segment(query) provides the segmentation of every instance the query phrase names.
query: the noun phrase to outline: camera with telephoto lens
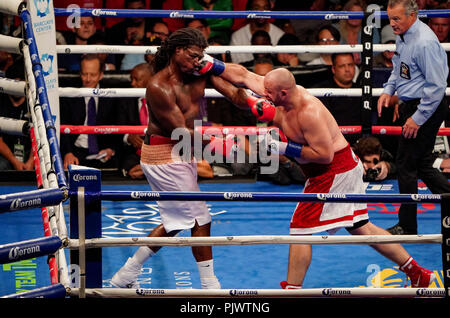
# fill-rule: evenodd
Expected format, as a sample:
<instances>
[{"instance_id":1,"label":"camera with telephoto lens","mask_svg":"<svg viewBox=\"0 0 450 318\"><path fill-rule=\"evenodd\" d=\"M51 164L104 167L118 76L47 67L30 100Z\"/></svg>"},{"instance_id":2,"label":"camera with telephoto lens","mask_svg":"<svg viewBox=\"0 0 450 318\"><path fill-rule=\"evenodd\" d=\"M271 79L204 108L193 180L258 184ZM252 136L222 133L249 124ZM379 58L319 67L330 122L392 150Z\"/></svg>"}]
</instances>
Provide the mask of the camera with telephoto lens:
<instances>
[{"instance_id":1,"label":"camera with telephoto lens","mask_svg":"<svg viewBox=\"0 0 450 318\"><path fill-rule=\"evenodd\" d=\"M376 169L372 169L370 168L366 170L366 173L363 179L365 180L363 181L375 181L377 177L381 171L381 169L380 168Z\"/></svg>"}]
</instances>

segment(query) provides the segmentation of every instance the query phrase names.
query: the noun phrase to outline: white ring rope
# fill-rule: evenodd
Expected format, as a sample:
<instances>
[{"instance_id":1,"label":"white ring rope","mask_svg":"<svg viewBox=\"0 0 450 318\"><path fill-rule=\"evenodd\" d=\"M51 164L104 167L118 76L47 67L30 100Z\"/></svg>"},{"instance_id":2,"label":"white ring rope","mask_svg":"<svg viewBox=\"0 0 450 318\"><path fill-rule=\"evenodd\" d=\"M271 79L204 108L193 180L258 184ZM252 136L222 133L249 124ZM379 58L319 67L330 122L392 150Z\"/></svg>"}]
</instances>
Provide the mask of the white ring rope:
<instances>
[{"instance_id":1,"label":"white ring rope","mask_svg":"<svg viewBox=\"0 0 450 318\"><path fill-rule=\"evenodd\" d=\"M4 51L15 54L19 54L20 55L22 54L21 47L23 44L23 40L19 38L3 35L0 34L0 36L1 50Z\"/></svg>"},{"instance_id":2,"label":"white ring rope","mask_svg":"<svg viewBox=\"0 0 450 318\"><path fill-rule=\"evenodd\" d=\"M0 12L2 12L11 15L18 16L19 12L18 11L22 3L24 3L24 1L20 0L4 0L0 1Z\"/></svg>"},{"instance_id":3,"label":"white ring rope","mask_svg":"<svg viewBox=\"0 0 450 318\"><path fill-rule=\"evenodd\" d=\"M58 188L57 178L55 173L48 173L52 170L51 155L46 130L41 107L38 106L37 99L36 85L32 69L32 64L29 52L29 48L26 44L23 48L24 56L25 74L28 85L27 88L27 99L32 119L33 125L32 129L35 130L36 141L43 185L44 188ZM57 206L51 206L47 207L49 218L50 230L52 235L57 235L62 239L67 238L67 225L66 227L62 203ZM68 275L68 270L66 257L63 248L55 252L57 261L59 281L65 286L69 286L70 282Z\"/></svg>"},{"instance_id":4,"label":"white ring rope","mask_svg":"<svg viewBox=\"0 0 450 318\"><path fill-rule=\"evenodd\" d=\"M168 246L205 246L244 245L267 244L315 244L319 245L340 244L378 244L401 243L442 244L442 234L429 234L427 235L361 235L355 236L351 235L327 236L293 236L289 235L271 236L260 235L246 236L227 236L205 237L144 237L122 238L101 238L85 239L85 248L120 246L143 246L147 245ZM68 248L76 250L79 246L79 242L75 239L68 239Z\"/></svg>"},{"instance_id":5,"label":"white ring rope","mask_svg":"<svg viewBox=\"0 0 450 318\"><path fill-rule=\"evenodd\" d=\"M0 77L0 89L2 93L11 95L20 96L25 96L25 81L19 81L2 77Z\"/></svg>"},{"instance_id":6,"label":"white ring rope","mask_svg":"<svg viewBox=\"0 0 450 318\"><path fill-rule=\"evenodd\" d=\"M363 51L363 44L351 45L342 44L340 45L278 45L274 46L264 45L255 45L209 46L204 51L209 54L230 53L311 53L345 53L349 52L354 53ZM137 46L115 45L57 45L57 54L64 54L106 53L111 54L155 54L158 46ZM395 51L395 44L373 44L373 52ZM450 51L450 43L440 43L446 51Z\"/></svg>"},{"instance_id":7,"label":"white ring rope","mask_svg":"<svg viewBox=\"0 0 450 318\"><path fill-rule=\"evenodd\" d=\"M58 92L60 97L107 97L111 98L130 97L145 97L146 88L102 88L100 89L68 87L59 87ZM361 97L362 93L362 88L347 88L343 89L333 88L306 88L307 91L314 96L319 97L330 97L334 96L347 97ZM205 91L205 98L223 98L224 96L214 89L207 89ZM379 96L383 93L383 88L372 88L372 96ZM450 97L450 88L447 88L445 94Z\"/></svg>"},{"instance_id":8,"label":"white ring rope","mask_svg":"<svg viewBox=\"0 0 450 318\"><path fill-rule=\"evenodd\" d=\"M244 297L323 297L327 298L332 297L402 297L406 298L421 297L445 297L445 288L322 288L287 290L281 289L134 289L112 288L87 288L85 291L87 297L132 298L185 297L237 297L235 298ZM79 296L80 288L70 288L67 293L71 296Z\"/></svg>"}]
</instances>

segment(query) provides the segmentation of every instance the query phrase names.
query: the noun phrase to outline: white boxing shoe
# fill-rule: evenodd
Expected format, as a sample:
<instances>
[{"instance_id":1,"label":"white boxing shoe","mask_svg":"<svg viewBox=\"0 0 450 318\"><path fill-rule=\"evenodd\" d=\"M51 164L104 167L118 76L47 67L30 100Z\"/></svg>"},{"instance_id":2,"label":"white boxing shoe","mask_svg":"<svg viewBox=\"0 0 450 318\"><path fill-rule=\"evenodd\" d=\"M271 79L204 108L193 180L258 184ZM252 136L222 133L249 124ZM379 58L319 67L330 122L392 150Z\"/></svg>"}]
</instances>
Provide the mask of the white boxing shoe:
<instances>
[{"instance_id":1,"label":"white boxing shoe","mask_svg":"<svg viewBox=\"0 0 450 318\"><path fill-rule=\"evenodd\" d=\"M115 287L120 288L127 288L136 289L140 288L139 283L138 285L137 279L141 272L141 266L137 264L130 258L128 258L127 262L115 273L111 280L111 284Z\"/></svg>"}]
</instances>

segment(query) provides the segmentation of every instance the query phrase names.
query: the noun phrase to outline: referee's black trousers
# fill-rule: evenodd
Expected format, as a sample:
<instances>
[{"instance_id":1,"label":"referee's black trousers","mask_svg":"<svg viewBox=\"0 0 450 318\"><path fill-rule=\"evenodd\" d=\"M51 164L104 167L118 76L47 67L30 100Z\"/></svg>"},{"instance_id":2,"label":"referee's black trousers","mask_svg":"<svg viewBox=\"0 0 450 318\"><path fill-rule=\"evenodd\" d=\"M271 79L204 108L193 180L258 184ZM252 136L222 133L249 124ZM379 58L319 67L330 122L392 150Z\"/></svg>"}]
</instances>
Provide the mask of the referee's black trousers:
<instances>
[{"instance_id":1,"label":"referee's black trousers","mask_svg":"<svg viewBox=\"0 0 450 318\"><path fill-rule=\"evenodd\" d=\"M435 157L431 154L434 148L436 136L441 124L445 118L448 110L447 105L446 98L443 99L433 115L419 128L416 138L408 139L400 136L396 159L398 178L399 192L403 194L414 194L418 193L418 179L420 178L426 185L432 193L450 193L450 184L447 179L439 170L432 167ZM417 233L417 204L402 204L398 213L399 225L408 233ZM399 109L401 126L416 111L420 100L407 101L400 105Z\"/></svg>"}]
</instances>

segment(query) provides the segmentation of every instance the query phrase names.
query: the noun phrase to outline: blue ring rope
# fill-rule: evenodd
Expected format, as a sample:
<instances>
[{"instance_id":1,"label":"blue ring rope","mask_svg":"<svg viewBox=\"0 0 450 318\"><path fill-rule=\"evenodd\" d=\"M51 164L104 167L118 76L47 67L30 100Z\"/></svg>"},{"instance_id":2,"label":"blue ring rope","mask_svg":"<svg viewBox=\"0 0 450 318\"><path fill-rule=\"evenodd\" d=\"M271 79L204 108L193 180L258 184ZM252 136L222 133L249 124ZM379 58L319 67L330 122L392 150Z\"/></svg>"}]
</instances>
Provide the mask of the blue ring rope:
<instances>
[{"instance_id":1,"label":"blue ring rope","mask_svg":"<svg viewBox=\"0 0 450 318\"><path fill-rule=\"evenodd\" d=\"M66 295L66 289L62 284L58 283L53 285L35 289L29 291L13 294L3 296L0 298L64 298Z\"/></svg>"},{"instance_id":2,"label":"blue ring rope","mask_svg":"<svg viewBox=\"0 0 450 318\"><path fill-rule=\"evenodd\" d=\"M279 19L298 19L333 20L363 19L365 13L361 11L265 11L214 11L192 10L171 10L117 9L58 8L54 9L55 16L70 16L75 15L101 17L119 17L123 18L136 17L155 18L153 17L166 18L243 18L252 19L256 18ZM445 9L443 10L419 10L418 15L419 18L445 17L450 17L450 10ZM374 11L374 17L378 17L383 19L387 19L387 15L386 11Z\"/></svg>"},{"instance_id":3,"label":"blue ring rope","mask_svg":"<svg viewBox=\"0 0 450 318\"><path fill-rule=\"evenodd\" d=\"M51 188L47 189L41 189L25 192L8 194L4 195L0 195L0 213L21 210L57 205L66 199L66 191L58 188Z\"/></svg>"},{"instance_id":4,"label":"blue ring rope","mask_svg":"<svg viewBox=\"0 0 450 318\"><path fill-rule=\"evenodd\" d=\"M425 203L441 203L441 194L344 194L322 193L274 193L264 192L169 192L147 191L101 191L99 195L101 200L110 201L126 201L130 200L145 201L272 201L295 202L360 202L364 203L371 202L380 202Z\"/></svg>"},{"instance_id":5,"label":"blue ring rope","mask_svg":"<svg viewBox=\"0 0 450 318\"><path fill-rule=\"evenodd\" d=\"M33 258L55 253L62 245L61 239L57 236L50 236L41 238L23 241L0 245L0 264L10 263Z\"/></svg>"}]
</instances>

